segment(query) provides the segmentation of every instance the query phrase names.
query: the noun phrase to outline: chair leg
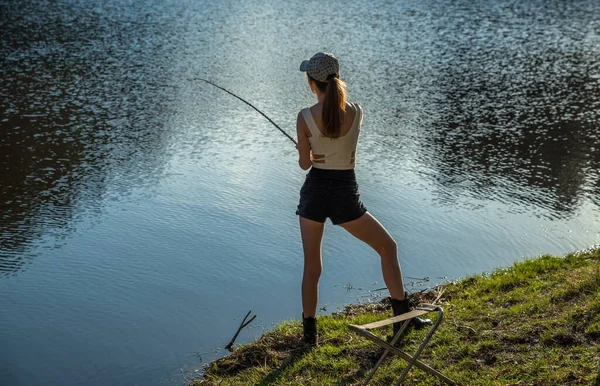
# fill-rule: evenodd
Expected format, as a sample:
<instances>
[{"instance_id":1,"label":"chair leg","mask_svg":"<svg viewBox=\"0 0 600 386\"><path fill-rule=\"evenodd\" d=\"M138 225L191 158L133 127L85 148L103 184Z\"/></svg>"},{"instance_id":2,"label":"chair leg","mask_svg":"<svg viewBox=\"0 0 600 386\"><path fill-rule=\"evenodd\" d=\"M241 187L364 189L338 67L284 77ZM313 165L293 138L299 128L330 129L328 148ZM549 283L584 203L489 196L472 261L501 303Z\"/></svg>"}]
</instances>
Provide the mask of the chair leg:
<instances>
[{"instance_id":1,"label":"chair leg","mask_svg":"<svg viewBox=\"0 0 600 386\"><path fill-rule=\"evenodd\" d=\"M390 351L386 348L384 352L379 359L375 366L371 371L363 383L363 386L367 386L374 374L385 358L386 358ZM412 320L407 320L403 322L401 327L395 335L389 345L394 345L399 339L405 330L408 326Z\"/></svg>"},{"instance_id":2,"label":"chair leg","mask_svg":"<svg viewBox=\"0 0 600 386\"><path fill-rule=\"evenodd\" d=\"M413 357L393 346L398 340L410 322L410 320L404 322L401 328L390 343L383 340L369 331L358 326L350 325L351 329L385 349L385 350L375 366L371 371L362 386L366 386L373 376L375 372L389 353L396 355L408 362L408 366L404 369L395 385L396 386L400 385L405 379L410 369L414 366L425 372L435 376L448 385L456 385L455 382L438 371L417 359L433 335L441 322L443 318L443 310L439 307L435 307L439 314L436 321L418 348Z\"/></svg>"},{"instance_id":3,"label":"chair leg","mask_svg":"<svg viewBox=\"0 0 600 386\"><path fill-rule=\"evenodd\" d=\"M434 325L430 329L427 335L418 348L416 352L412 358L408 363L407 367L404 369L395 385L395 386L399 386L403 382L407 375L410 369L416 362L422 351L429 341L435 332L443 317L443 311L440 309L438 309L439 313L438 317Z\"/></svg>"},{"instance_id":4,"label":"chair leg","mask_svg":"<svg viewBox=\"0 0 600 386\"><path fill-rule=\"evenodd\" d=\"M363 329L353 329L366 338L372 341L381 347L386 348L393 354L398 356L408 362L414 359L413 357L395 347L390 345L385 341L368 331ZM436 376L446 383L450 385L455 385L455 382L445 376L441 373L419 360L415 359L414 366L422 370L423 371Z\"/></svg>"}]
</instances>

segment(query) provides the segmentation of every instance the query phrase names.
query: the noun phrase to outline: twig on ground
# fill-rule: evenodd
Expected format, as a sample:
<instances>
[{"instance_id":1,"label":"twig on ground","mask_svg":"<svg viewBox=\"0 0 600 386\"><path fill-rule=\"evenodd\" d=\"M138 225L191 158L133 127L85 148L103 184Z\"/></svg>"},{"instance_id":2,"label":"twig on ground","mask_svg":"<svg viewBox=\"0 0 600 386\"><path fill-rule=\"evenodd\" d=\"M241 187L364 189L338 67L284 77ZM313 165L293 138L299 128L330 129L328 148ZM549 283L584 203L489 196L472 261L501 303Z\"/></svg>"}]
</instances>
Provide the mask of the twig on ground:
<instances>
[{"instance_id":1,"label":"twig on ground","mask_svg":"<svg viewBox=\"0 0 600 386\"><path fill-rule=\"evenodd\" d=\"M240 326L235 334L231 340L225 347L225 348L231 352L233 352L233 348L232 348L235 341L241 330L254 320L257 316L255 314L251 319L246 322L246 320L250 314L252 312L250 311L249 311L244 318L241 323Z\"/></svg>"},{"instance_id":2,"label":"twig on ground","mask_svg":"<svg viewBox=\"0 0 600 386\"><path fill-rule=\"evenodd\" d=\"M426 282L430 280L430 277L419 278L407 276L404 277L406 278L414 280L422 281Z\"/></svg>"},{"instance_id":3,"label":"twig on ground","mask_svg":"<svg viewBox=\"0 0 600 386\"><path fill-rule=\"evenodd\" d=\"M451 322L455 327L460 328L468 329L469 330L476 334L477 333L476 330L471 327L457 324L453 322Z\"/></svg>"},{"instance_id":4,"label":"twig on ground","mask_svg":"<svg viewBox=\"0 0 600 386\"><path fill-rule=\"evenodd\" d=\"M438 287L439 289L438 295L437 296L433 302L432 304L437 304L437 303L441 298L444 293L445 289L444 287Z\"/></svg>"},{"instance_id":5,"label":"twig on ground","mask_svg":"<svg viewBox=\"0 0 600 386\"><path fill-rule=\"evenodd\" d=\"M387 290L387 287L382 287L384 288L381 288L370 290L374 292L376 291L380 291Z\"/></svg>"}]
</instances>

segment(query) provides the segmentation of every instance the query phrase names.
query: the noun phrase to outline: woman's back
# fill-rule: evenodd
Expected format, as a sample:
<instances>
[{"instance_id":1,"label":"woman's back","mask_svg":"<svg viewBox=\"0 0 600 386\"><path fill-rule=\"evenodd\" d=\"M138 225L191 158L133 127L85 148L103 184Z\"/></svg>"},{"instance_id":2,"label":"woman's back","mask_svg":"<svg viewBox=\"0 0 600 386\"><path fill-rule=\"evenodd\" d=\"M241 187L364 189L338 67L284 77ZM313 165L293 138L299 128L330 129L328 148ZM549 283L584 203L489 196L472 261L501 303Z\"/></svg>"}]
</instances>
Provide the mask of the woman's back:
<instances>
[{"instance_id":1,"label":"woman's back","mask_svg":"<svg viewBox=\"0 0 600 386\"><path fill-rule=\"evenodd\" d=\"M357 103L347 103L343 119L340 126L339 137L335 138L330 137L324 134L324 125L322 119L322 104L317 104L309 108L303 109L301 113L303 117L309 132L307 133L312 151L312 166L316 168L334 170L342 170L354 168L356 159L356 152L362 117L362 109Z\"/></svg>"},{"instance_id":2,"label":"woman's back","mask_svg":"<svg viewBox=\"0 0 600 386\"><path fill-rule=\"evenodd\" d=\"M353 124L357 111L356 107L358 104L347 102L343 120L340 131L340 136L346 135L351 128ZM324 126L322 119L323 104L317 103L309 108L309 109L314 120L321 133L325 133Z\"/></svg>"}]
</instances>

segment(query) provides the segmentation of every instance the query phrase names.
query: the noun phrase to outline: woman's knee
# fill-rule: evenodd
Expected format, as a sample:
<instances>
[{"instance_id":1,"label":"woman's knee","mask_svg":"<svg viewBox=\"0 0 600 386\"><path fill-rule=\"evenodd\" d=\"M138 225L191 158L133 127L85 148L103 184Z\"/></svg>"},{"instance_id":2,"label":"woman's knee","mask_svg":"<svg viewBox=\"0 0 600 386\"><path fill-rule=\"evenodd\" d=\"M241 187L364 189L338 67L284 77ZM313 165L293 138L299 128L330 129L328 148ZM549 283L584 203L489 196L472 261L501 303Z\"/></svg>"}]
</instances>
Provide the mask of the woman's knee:
<instances>
[{"instance_id":1,"label":"woman's knee","mask_svg":"<svg viewBox=\"0 0 600 386\"><path fill-rule=\"evenodd\" d=\"M397 251L398 247L396 241L391 237L389 237L376 248L377 252L379 253L382 258L396 258L397 260Z\"/></svg>"}]
</instances>

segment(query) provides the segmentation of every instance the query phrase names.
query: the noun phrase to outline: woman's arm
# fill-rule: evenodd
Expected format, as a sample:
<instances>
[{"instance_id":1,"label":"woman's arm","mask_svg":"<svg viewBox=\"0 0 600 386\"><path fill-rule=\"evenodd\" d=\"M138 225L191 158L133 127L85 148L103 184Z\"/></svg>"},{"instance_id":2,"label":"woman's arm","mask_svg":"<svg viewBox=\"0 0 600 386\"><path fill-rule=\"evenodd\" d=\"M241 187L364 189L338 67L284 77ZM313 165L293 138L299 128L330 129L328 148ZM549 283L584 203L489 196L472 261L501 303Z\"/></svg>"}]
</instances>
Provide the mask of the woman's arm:
<instances>
[{"instance_id":1,"label":"woman's arm","mask_svg":"<svg viewBox=\"0 0 600 386\"><path fill-rule=\"evenodd\" d=\"M307 134L308 128L300 111L297 117L297 133L298 143L297 148L299 152L299 165L304 171L310 168L312 164L311 157L311 152L309 140Z\"/></svg>"}]
</instances>

